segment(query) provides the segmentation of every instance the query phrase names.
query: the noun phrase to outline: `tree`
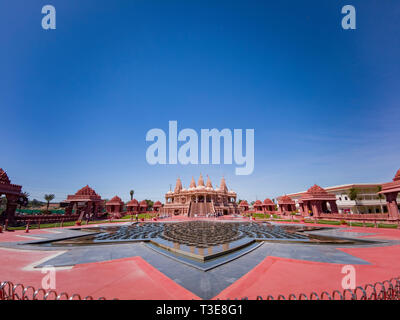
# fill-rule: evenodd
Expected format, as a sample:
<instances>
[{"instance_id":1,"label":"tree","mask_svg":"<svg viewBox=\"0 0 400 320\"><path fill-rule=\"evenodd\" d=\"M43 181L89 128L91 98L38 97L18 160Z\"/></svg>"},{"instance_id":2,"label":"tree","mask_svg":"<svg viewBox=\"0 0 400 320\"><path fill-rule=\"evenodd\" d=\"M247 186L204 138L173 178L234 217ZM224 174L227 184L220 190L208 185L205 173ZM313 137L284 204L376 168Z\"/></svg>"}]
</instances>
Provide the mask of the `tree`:
<instances>
[{"instance_id":1,"label":"tree","mask_svg":"<svg viewBox=\"0 0 400 320\"><path fill-rule=\"evenodd\" d=\"M134 190L130 190L130 194L131 202L133 200Z\"/></svg>"},{"instance_id":2,"label":"tree","mask_svg":"<svg viewBox=\"0 0 400 320\"><path fill-rule=\"evenodd\" d=\"M378 192L381 192L382 191L382 187L380 184L377 188L377 195L379 199L381 209L381 213L384 213L382 202L382 200L384 197L383 195Z\"/></svg>"},{"instance_id":3,"label":"tree","mask_svg":"<svg viewBox=\"0 0 400 320\"><path fill-rule=\"evenodd\" d=\"M44 198L47 202L47 210L46 208L47 212L49 209L50 200L51 202L55 197L55 195L53 194L45 194Z\"/></svg>"},{"instance_id":4,"label":"tree","mask_svg":"<svg viewBox=\"0 0 400 320\"><path fill-rule=\"evenodd\" d=\"M0 214L4 213L2 212L5 211L7 203L7 198L5 196L1 196L3 197L0 197Z\"/></svg>"},{"instance_id":5,"label":"tree","mask_svg":"<svg viewBox=\"0 0 400 320\"><path fill-rule=\"evenodd\" d=\"M22 207L26 207L27 206L29 202L29 198L30 194L26 192L22 192L21 195L18 200L19 207L20 211Z\"/></svg>"},{"instance_id":6,"label":"tree","mask_svg":"<svg viewBox=\"0 0 400 320\"><path fill-rule=\"evenodd\" d=\"M154 203L152 200L145 199L146 202L148 206L148 208L152 208Z\"/></svg>"},{"instance_id":7,"label":"tree","mask_svg":"<svg viewBox=\"0 0 400 320\"><path fill-rule=\"evenodd\" d=\"M44 205L44 202L42 202L36 199L32 199L34 200L30 201L28 205L31 207L36 208L41 206Z\"/></svg>"},{"instance_id":8,"label":"tree","mask_svg":"<svg viewBox=\"0 0 400 320\"><path fill-rule=\"evenodd\" d=\"M350 189L349 190L348 195L350 199L350 200L355 201L355 206L356 212L358 215L357 200L358 194L358 190L356 188L352 188Z\"/></svg>"}]
</instances>

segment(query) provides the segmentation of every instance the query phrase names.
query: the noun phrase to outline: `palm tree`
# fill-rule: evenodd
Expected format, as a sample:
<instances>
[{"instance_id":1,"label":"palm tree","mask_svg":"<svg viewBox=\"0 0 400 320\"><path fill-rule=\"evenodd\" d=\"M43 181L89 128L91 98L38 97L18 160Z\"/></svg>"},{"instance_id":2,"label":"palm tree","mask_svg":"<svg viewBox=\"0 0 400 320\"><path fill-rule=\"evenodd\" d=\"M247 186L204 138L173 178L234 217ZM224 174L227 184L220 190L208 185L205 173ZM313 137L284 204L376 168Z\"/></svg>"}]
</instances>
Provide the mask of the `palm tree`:
<instances>
[{"instance_id":1,"label":"palm tree","mask_svg":"<svg viewBox=\"0 0 400 320\"><path fill-rule=\"evenodd\" d=\"M383 195L378 192L381 192L382 191L382 187L380 184L377 188L377 193L379 200L381 209L381 213L384 213L383 209L382 200L384 197Z\"/></svg>"},{"instance_id":2,"label":"palm tree","mask_svg":"<svg viewBox=\"0 0 400 320\"><path fill-rule=\"evenodd\" d=\"M55 197L55 195L53 194L46 194L45 193L44 198L47 202L47 210L46 208L47 212L49 209L50 200L51 202Z\"/></svg>"},{"instance_id":3,"label":"palm tree","mask_svg":"<svg viewBox=\"0 0 400 320\"><path fill-rule=\"evenodd\" d=\"M350 190L349 188L349 192L348 195L350 199L350 200L355 201L355 206L356 212L358 215L357 200L358 194L358 190L355 188L351 188Z\"/></svg>"},{"instance_id":4,"label":"palm tree","mask_svg":"<svg viewBox=\"0 0 400 320\"><path fill-rule=\"evenodd\" d=\"M130 192L131 202L133 200L134 190L130 190Z\"/></svg>"}]
</instances>

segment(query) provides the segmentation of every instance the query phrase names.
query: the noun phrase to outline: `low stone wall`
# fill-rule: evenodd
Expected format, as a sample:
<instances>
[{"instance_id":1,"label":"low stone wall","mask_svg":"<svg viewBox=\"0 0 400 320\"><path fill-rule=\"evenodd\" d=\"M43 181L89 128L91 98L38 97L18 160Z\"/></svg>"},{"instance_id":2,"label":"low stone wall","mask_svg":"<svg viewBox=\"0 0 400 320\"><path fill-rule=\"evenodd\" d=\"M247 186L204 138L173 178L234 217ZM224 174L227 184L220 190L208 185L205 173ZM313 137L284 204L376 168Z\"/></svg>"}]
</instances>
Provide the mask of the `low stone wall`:
<instances>
[{"instance_id":1,"label":"low stone wall","mask_svg":"<svg viewBox=\"0 0 400 320\"><path fill-rule=\"evenodd\" d=\"M33 224L44 223L56 223L72 221L76 221L79 219L79 215L65 215L55 214L51 214L49 215L32 215L16 216L15 219L16 222L20 222Z\"/></svg>"},{"instance_id":2,"label":"low stone wall","mask_svg":"<svg viewBox=\"0 0 400 320\"><path fill-rule=\"evenodd\" d=\"M317 217L304 217L304 218L324 220L342 221L351 222L357 222L365 224L366 223L372 223L376 225L380 223L400 225L400 219L395 219L391 218L388 214L322 214Z\"/></svg>"}]
</instances>

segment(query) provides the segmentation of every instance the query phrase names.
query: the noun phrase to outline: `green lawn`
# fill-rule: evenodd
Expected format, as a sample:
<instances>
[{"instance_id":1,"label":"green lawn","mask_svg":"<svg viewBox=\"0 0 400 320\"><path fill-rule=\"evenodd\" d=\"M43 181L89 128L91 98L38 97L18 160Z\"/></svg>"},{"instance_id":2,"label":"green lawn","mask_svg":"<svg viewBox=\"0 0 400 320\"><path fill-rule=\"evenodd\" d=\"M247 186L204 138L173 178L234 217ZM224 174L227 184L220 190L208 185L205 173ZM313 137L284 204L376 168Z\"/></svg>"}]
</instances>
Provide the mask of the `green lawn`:
<instances>
[{"instance_id":1,"label":"green lawn","mask_svg":"<svg viewBox=\"0 0 400 320\"><path fill-rule=\"evenodd\" d=\"M44 223L40 225L40 229L51 228L57 228L61 226L61 223ZM111 223L125 222L131 218L131 215L127 215L120 219L114 219ZM111 222L107 219L104 220L90 221L89 224L100 224L109 223ZM8 227L8 230L25 230L26 226L21 226L19 227ZM71 221L69 222L64 222L63 225L64 227L73 226L75 225L76 221ZM151 219L151 215L147 214L139 214L139 219L143 218L147 219ZM33 224L28 228L33 229L38 229L39 225L37 224ZM86 221L85 220L80 224L85 225L86 225ZM134 222L136 217L134 214L133 217Z\"/></svg>"},{"instance_id":2,"label":"green lawn","mask_svg":"<svg viewBox=\"0 0 400 320\"><path fill-rule=\"evenodd\" d=\"M145 219L150 219L154 216L153 215L147 214L139 214L138 217L140 219L144 218ZM134 221L136 219L136 215L135 214L133 215L127 215L121 218L123 220L127 220L131 219L132 216Z\"/></svg>"},{"instance_id":3,"label":"green lawn","mask_svg":"<svg viewBox=\"0 0 400 320\"><path fill-rule=\"evenodd\" d=\"M375 227L375 224L373 223L365 223L365 225L364 226L362 222L347 222L347 225L357 227ZM339 225L341 224L340 221L320 220L318 220L317 223L320 224L335 225ZM391 224L379 223L377 224L378 228L397 228L397 225L395 224ZM314 220L305 220L306 223L314 223Z\"/></svg>"}]
</instances>

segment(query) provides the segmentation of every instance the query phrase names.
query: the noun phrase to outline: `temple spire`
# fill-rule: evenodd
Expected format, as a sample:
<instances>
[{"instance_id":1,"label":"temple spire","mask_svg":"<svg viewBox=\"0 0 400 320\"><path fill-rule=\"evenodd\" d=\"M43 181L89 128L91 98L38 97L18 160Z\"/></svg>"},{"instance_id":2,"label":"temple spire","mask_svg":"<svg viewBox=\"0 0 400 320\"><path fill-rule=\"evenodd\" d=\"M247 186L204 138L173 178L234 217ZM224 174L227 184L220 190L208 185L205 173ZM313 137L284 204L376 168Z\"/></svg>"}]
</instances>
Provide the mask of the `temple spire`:
<instances>
[{"instance_id":1,"label":"temple spire","mask_svg":"<svg viewBox=\"0 0 400 320\"><path fill-rule=\"evenodd\" d=\"M182 183L179 177L176 182L176 186L174 192L180 192L182 189Z\"/></svg>"},{"instance_id":2,"label":"temple spire","mask_svg":"<svg viewBox=\"0 0 400 320\"><path fill-rule=\"evenodd\" d=\"M190 187L188 188L196 188L196 184L193 175L192 177L192 181L191 179Z\"/></svg>"},{"instance_id":3,"label":"temple spire","mask_svg":"<svg viewBox=\"0 0 400 320\"><path fill-rule=\"evenodd\" d=\"M201 172L200 175L198 182L198 186L203 186L204 188L204 182Z\"/></svg>"},{"instance_id":4,"label":"temple spire","mask_svg":"<svg viewBox=\"0 0 400 320\"><path fill-rule=\"evenodd\" d=\"M206 187L209 188L213 188L211 181L208 175L207 176L207 180Z\"/></svg>"},{"instance_id":5,"label":"temple spire","mask_svg":"<svg viewBox=\"0 0 400 320\"><path fill-rule=\"evenodd\" d=\"M226 187L226 183L224 177L222 177L220 187L220 191L222 191L227 192L228 190L227 185Z\"/></svg>"}]
</instances>

